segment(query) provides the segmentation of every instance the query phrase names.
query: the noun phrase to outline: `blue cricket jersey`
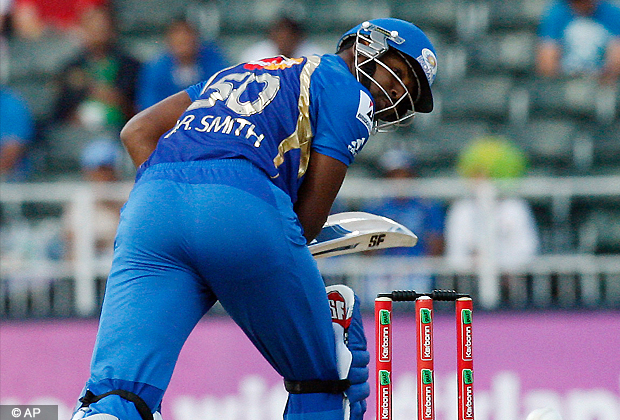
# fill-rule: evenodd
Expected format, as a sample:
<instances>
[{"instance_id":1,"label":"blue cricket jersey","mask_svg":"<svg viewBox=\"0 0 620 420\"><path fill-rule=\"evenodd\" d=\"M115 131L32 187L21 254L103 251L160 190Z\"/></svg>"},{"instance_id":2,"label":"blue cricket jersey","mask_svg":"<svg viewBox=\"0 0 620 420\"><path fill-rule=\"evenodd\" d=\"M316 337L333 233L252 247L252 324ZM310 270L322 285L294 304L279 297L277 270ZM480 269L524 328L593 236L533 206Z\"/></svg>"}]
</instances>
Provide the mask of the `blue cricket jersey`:
<instances>
[{"instance_id":1,"label":"blue cricket jersey","mask_svg":"<svg viewBox=\"0 0 620 420\"><path fill-rule=\"evenodd\" d=\"M334 54L299 58L278 57L242 64L220 71L209 80L186 89L193 101L171 130L161 137L155 151L138 171L138 179L147 167L166 162L185 162L216 159L245 158L265 172L277 186L288 194L294 203L297 198L297 191L307 169L311 149L350 165L369 137L372 126L374 107L369 91L358 82L342 59Z\"/></svg>"},{"instance_id":2,"label":"blue cricket jersey","mask_svg":"<svg viewBox=\"0 0 620 420\"><path fill-rule=\"evenodd\" d=\"M562 49L562 68L566 73L593 72L600 71L604 66L606 52L609 44L612 40L620 38L620 8L607 1L598 2L595 10L591 16L579 16L566 1L556 1L550 5L542 16L538 31L539 37L544 40L558 43Z\"/></svg>"},{"instance_id":3,"label":"blue cricket jersey","mask_svg":"<svg viewBox=\"0 0 620 420\"><path fill-rule=\"evenodd\" d=\"M84 388L99 396L117 388L137 394L152 412L159 408L183 344L196 324L218 300L269 363L284 378L296 381L317 380L330 381L339 379L335 340L324 283L292 206L313 149L349 164L368 138L374 109L368 91L355 79L341 58L331 55L296 59L276 58L236 66L217 73L210 80L187 89L192 101L175 126L161 137L156 149L138 172L136 183L122 211L91 364L91 374ZM291 394L282 418L302 420L336 420L344 418L342 394ZM134 406L116 395L95 401L86 409L86 419L98 413L109 413L126 420L142 420Z\"/></svg>"}]
</instances>

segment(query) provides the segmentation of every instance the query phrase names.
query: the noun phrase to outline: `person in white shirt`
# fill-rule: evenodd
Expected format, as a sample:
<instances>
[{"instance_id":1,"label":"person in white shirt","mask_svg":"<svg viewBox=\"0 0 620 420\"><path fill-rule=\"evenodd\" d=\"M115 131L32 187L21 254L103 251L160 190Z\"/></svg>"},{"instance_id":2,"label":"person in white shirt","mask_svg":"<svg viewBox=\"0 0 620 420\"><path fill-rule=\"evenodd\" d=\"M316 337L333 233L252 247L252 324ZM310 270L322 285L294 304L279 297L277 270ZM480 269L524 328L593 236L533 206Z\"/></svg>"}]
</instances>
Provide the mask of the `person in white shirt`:
<instances>
[{"instance_id":1,"label":"person in white shirt","mask_svg":"<svg viewBox=\"0 0 620 420\"><path fill-rule=\"evenodd\" d=\"M446 257L451 264L458 267L473 265L481 277L488 275L499 277L504 291L512 300L523 301L527 297L523 276L513 276L539 252L539 234L533 212L530 205L525 199L518 197L503 197L491 180L513 178L523 175L527 166L526 157L516 146L504 138L484 137L475 140L463 151L458 160L457 169L460 175L470 180L472 188L471 195L456 200L449 206L446 217L445 234Z\"/></svg>"}]
</instances>

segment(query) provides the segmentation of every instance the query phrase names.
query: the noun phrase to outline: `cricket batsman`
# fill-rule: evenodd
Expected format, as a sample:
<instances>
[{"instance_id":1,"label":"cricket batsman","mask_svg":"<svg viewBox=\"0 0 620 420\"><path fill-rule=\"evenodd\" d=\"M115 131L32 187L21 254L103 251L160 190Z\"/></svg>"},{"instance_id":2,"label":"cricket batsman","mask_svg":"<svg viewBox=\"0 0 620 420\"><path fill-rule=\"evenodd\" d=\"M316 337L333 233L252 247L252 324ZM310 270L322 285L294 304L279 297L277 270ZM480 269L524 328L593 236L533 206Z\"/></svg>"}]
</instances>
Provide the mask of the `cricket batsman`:
<instances>
[{"instance_id":1,"label":"cricket batsman","mask_svg":"<svg viewBox=\"0 0 620 420\"><path fill-rule=\"evenodd\" d=\"M320 232L351 163L373 133L409 124L415 112L430 112L433 107L431 88L437 69L436 51L425 34L412 23L392 18L381 18L362 23L341 36L336 54L305 57L271 57L226 68L207 80L171 96L134 116L122 130L121 138L138 169L134 187L122 211L88 379L72 420L149 420L161 418L160 407L181 348L196 324L217 300L283 379L289 396L284 412L285 420L361 420L366 409L369 358L357 299L351 290L341 285L327 290L307 244Z\"/></svg>"}]
</instances>

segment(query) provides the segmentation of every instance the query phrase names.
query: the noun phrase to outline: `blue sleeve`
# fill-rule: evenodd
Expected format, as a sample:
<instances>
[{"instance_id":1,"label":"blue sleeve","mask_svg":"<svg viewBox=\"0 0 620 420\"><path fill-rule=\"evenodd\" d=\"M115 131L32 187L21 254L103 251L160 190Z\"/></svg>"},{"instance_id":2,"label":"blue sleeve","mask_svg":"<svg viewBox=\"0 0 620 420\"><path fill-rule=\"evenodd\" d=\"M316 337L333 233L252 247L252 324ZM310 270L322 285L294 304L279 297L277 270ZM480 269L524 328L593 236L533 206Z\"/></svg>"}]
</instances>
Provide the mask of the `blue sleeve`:
<instances>
[{"instance_id":1,"label":"blue sleeve","mask_svg":"<svg viewBox=\"0 0 620 420\"><path fill-rule=\"evenodd\" d=\"M562 2L554 2L546 9L542 16L538 30L538 34L540 38L548 40L554 40L556 41L562 38L563 34L563 30L568 22L571 18L570 11L567 5Z\"/></svg>"},{"instance_id":2,"label":"blue sleeve","mask_svg":"<svg viewBox=\"0 0 620 420\"><path fill-rule=\"evenodd\" d=\"M598 18L614 37L620 37L620 7L618 7L613 4L606 2L602 2L599 7L599 9L597 12Z\"/></svg>"},{"instance_id":3,"label":"blue sleeve","mask_svg":"<svg viewBox=\"0 0 620 420\"><path fill-rule=\"evenodd\" d=\"M444 223L444 210L441 204L432 202L433 203L429 203L428 210L428 227L429 231L434 233L441 234L443 233Z\"/></svg>"},{"instance_id":4,"label":"blue sleeve","mask_svg":"<svg viewBox=\"0 0 620 420\"><path fill-rule=\"evenodd\" d=\"M191 100L194 101L198 99L207 82L206 81L202 81L185 89L185 90L188 94L189 95Z\"/></svg>"},{"instance_id":5,"label":"blue sleeve","mask_svg":"<svg viewBox=\"0 0 620 420\"><path fill-rule=\"evenodd\" d=\"M136 104L139 110L143 110L156 103L157 101L155 87L153 81L156 80L155 73L154 64L153 62L149 62L142 65L138 77L136 89Z\"/></svg>"},{"instance_id":6,"label":"blue sleeve","mask_svg":"<svg viewBox=\"0 0 620 420\"><path fill-rule=\"evenodd\" d=\"M373 111L373 102L367 92L352 84L332 85L329 89L323 88L314 96L313 104L316 121L314 125L315 132L312 147L318 152L336 159L349 166L368 139L372 125Z\"/></svg>"},{"instance_id":7,"label":"blue sleeve","mask_svg":"<svg viewBox=\"0 0 620 420\"><path fill-rule=\"evenodd\" d=\"M19 96L9 93L3 93L3 97L0 106L0 138L10 137L19 140L23 145L31 142L34 136L34 124L33 117L26 102Z\"/></svg>"}]
</instances>

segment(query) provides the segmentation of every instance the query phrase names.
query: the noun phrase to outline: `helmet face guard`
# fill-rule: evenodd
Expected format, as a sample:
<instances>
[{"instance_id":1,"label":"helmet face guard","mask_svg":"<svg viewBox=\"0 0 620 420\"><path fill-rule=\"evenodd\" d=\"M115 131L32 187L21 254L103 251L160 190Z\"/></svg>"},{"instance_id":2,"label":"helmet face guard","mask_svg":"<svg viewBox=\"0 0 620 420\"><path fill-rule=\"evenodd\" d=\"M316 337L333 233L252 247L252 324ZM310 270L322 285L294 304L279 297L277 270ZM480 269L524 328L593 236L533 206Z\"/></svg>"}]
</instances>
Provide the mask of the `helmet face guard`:
<instances>
[{"instance_id":1,"label":"helmet face guard","mask_svg":"<svg viewBox=\"0 0 620 420\"><path fill-rule=\"evenodd\" d=\"M433 46L423 32L413 24L397 19L385 18L365 22L343 35L338 45L342 45L343 41L354 36L354 57L355 75L358 81L368 88L373 84L387 97L391 105L375 112L375 132L390 131L398 127L409 125L416 111L421 112L430 112L433 107L432 94L430 88L436 73L436 60ZM387 65L380 59L389 51L393 51L401 57L407 64L412 75L416 82L413 92L408 88L400 77ZM381 66L397 80L403 88L405 93L397 99L393 99L384 88L373 77L377 66Z\"/></svg>"},{"instance_id":2,"label":"helmet face guard","mask_svg":"<svg viewBox=\"0 0 620 420\"><path fill-rule=\"evenodd\" d=\"M403 43L404 41L395 30L391 32L365 21L356 33L356 39L354 45L355 66L356 78L368 88L370 84L374 84L389 100L391 105L375 112L375 131L390 131L396 127L409 125L414 115L414 104L420 95L419 80L417 83L418 91L412 94L400 77L395 74L393 70L379 59L389 50L388 39L396 43ZM399 98L394 100L380 83L375 80L373 76L375 72L376 66L380 66L390 73L403 88L405 93ZM412 73L417 79L417 75L404 55L397 50L398 54L402 57L409 66Z\"/></svg>"}]
</instances>

